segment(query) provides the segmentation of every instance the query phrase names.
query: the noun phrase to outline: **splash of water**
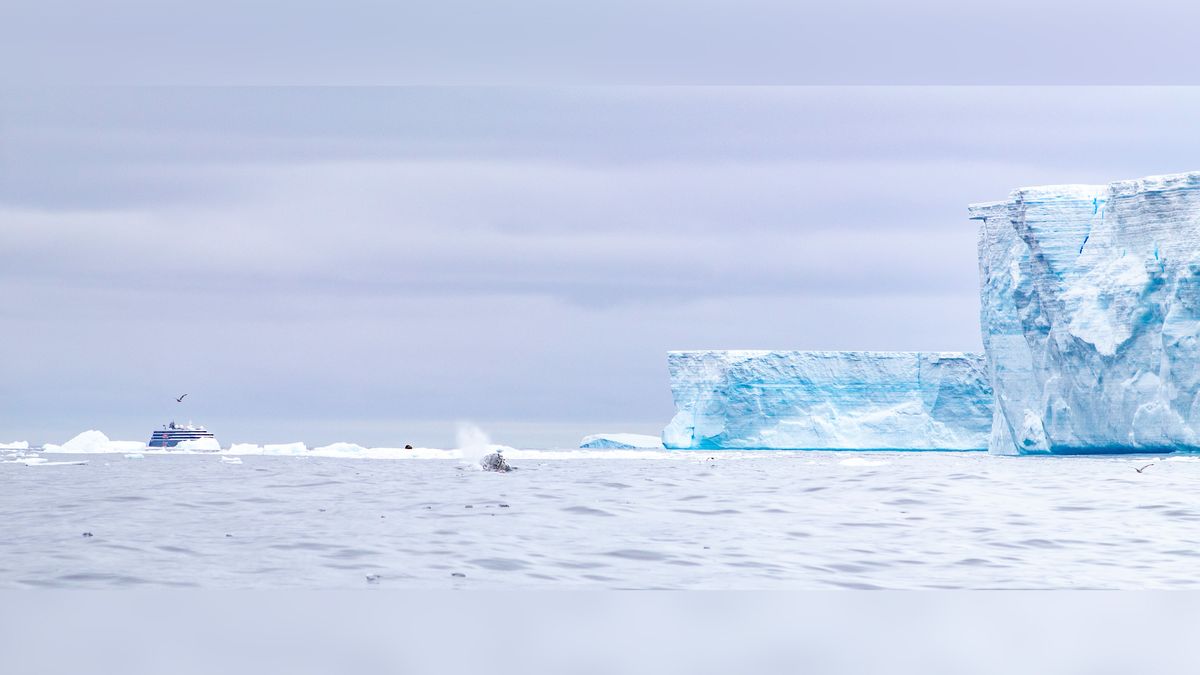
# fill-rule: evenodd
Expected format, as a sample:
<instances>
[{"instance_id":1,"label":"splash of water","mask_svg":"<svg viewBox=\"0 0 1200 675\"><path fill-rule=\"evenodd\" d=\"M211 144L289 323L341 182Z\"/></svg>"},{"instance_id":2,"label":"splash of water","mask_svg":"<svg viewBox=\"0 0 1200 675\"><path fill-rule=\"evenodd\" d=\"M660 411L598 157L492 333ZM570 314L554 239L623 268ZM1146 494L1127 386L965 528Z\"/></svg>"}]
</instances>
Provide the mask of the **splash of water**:
<instances>
[{"instance_id":1,"label":"splash of water","mask_svg":"<svg viewBox=\"0 0 1200 675\"><path fill-rule=\"evenodd\" d=\"M486 433L476 425L468 422L460 422L457 427L456 434L456 443L463 463L480 469L480 461L483 457L492 452L490 440Z\"/></svg>"}]
</instances>

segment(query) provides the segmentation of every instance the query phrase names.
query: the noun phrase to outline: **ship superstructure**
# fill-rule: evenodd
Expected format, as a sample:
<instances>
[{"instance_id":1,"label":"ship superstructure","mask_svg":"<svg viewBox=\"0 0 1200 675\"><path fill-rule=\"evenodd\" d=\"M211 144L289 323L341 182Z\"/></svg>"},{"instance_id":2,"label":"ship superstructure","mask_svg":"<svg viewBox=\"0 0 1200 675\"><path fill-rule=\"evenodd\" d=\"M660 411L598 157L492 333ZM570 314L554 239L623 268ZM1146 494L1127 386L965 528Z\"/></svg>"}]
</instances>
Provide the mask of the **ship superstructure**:
<instances>
[{"instance_id":1,"label":"ship superstructure","mask_svg":"<svg viewBox=\"0 0 1200 675\"><path fill-rule=\"evenodd\" d=\"M180 442L204 439L214 438L214 435L203 427L189 423L185 425L177 424L173 421L161 429L153 432L148 446L163 448L176 447Z\"/></svg>"}]
</instances>

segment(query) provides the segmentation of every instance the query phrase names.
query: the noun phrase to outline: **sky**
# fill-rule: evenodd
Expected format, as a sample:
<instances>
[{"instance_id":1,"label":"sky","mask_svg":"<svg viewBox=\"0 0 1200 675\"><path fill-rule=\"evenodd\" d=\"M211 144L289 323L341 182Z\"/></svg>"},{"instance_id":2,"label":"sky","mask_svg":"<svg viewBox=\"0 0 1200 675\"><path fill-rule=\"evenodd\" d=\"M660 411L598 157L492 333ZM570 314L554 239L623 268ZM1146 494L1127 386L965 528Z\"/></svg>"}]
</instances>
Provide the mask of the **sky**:
<instances>
[{"instance_id":1,"label":"sky","mask_svg":"<svg viewBox=\"0 0 1200 675\"><path fill-rule=\"evenodd\" d=\"M1200 90L1182 88L944 87L87 87L7 88L2 104L3 180L0 186L0 315L6 328L0 374L5 389L0 428L12 440L59 442L88 427L136 440L172 416L206 423L224 441L449 444L456 420L471 420L509 444L567 445L586 433L623 430L656 433L672 415L665 351L701 348L979 350L976 229L964 212L969 202L1004 198L1013 187L1041 183L1095 182L1192 169L1200 150Z\"/></svg>"},{"instance_id":2,"label":"sky","mask_svg":"<svg viewBox=\"0 0 1200 675\"><path fill-rule=\"evenodd\" d=\"M469 3L298 2L285 14L267 2L156 3L119 0L99 6L49 0L0 4L0 404L0 441L60 442L89 427L136 441L170 418L205 423L223 441L451 445L456 422L470 419L507 445L570 446L584 434L607 431L659 432L672 415L664 352L698 348L979 350L976 232L964 208L1032 183L1099 182L1196 168L1200 89L1063 85L1189 82L1195 6L1161 1L1129 23L1113 4L1007 2L1003 13L981 3L847 1L833 6L772 2Z\"/></svg>"},{"instance_id":3,"label":"sky","mask_svg":"<svg viewBox=\"0 0 1200 675\"><path fill-rule=\"evenodd\" d=\"M1200 6L1192 0L1008 0L840 0L834 3L798 0L606 0L602 2L443 0L290 0L105 0L8 0L0 5L0 82L31 84L215 84L219 85L372 84L614 84L1195 84L1195 28L1200 21Z\"/></svg>"}]
</instances>

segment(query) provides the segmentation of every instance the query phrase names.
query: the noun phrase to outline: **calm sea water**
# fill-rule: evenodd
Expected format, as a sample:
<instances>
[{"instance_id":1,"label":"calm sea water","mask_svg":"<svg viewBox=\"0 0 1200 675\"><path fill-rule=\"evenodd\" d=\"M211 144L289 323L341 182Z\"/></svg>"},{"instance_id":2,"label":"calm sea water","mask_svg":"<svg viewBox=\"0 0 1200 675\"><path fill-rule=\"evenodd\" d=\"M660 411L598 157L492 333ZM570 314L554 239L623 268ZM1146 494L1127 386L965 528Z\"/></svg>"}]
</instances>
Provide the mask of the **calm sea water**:
<instances>
[{"instance_id":1,"label":"calm sea water","mask_svg":"<svg viewBox=\"0 0 1200 675\"><path fill-rule=\"evenodd\" d=\"M88 461L87 465L0 465L0 587L431 588L894 588L1171 588L1200 586L1199 458L1004 458L975 453L651 453L649 458L550 459L533 452L511 462L520 469L506 475L467 470L454 460L368 460L250 456L233 465L215 456L44 456L51 461Z\"/></svg>"}]
</instances>

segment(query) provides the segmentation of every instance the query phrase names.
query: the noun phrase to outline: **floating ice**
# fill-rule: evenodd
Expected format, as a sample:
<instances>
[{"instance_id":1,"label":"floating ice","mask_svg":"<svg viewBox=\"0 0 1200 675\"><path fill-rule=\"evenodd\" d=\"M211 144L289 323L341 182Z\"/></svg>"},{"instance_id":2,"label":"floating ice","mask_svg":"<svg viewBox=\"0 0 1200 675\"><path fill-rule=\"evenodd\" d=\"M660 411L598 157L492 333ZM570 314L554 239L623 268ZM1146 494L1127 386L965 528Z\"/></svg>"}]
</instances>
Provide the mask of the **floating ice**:
<instances>
[{"instance_id":1,"label":"floating ice","mask_svg":"<svg viewBox=\"0 0 1200 675\"><path fill-rule=\"evenodd\" d=\"M27 466L61 466L84 465L88 464L88 460L70 461L50 461L41 457L27 457L11 460L15 463L25 464Z\"/></svg>"},{"instance_id":2,"label":"floating ice","mask_svg":"<svg viewBox=\"0 0 1200 675\"><path fill-rule=\"evenodd\" d=\"M996 454L1058 454L1200 450L1200 172L1116 182L1106 186L1068 185L1017 189L1007 201L970 206L970 216L980 222L981 317L982 333L997 404L989 449Z\"/></svg>"},{"instance_id":3,"label":"floating ice","mask_svg":"<svg viewBox=\"0 0 1200 675\"><path fill-rule=\"evenodd\" d=\"M243 461L240 457L232 456L221 456L220 461L225 464L239 465L243 463Z\"/></svg>"},{"instance_id":4,"label":"floating ice","mask_svg":"<svg viewBox=\"0 0 1200 675\"><path fill-rule=\"evenodd\" d=\"M236 443L232 445L226 454L233 455L270 455L303 456L308 455L308 449L302 441L292 443L259 445L243 443Z\"/></svg>"},{"instance_id":5,"label":"floating ice","mask_svg":"<svg viewBox=\"0 0 1200 675\"><path fill-rule=\"evenodd\" d=\"M756 351L680 351L667 355L677 413L662 435L665 447L681 449L847 449L980 450L986 448L992 415L992 395L982 354L963 353Z\"/></svg>"},{"instance_id":6,"label":"floating ice","mask_svg":"<svg viewBox=\"0 0 1200 675\"><path fill-rule=\"evenodd\" d=\"M17 441L19 442L4 443L0 443L0 449L7 450L29 450L29 443L25 441Z\"/></svg>"},{"instance_id":7,"label":"floating ice","mask_svg":"<svg viewBox=\"0 0 1200 675\"><path fill-rule=\"evenodd\" d=\"M102 432L95 430L88 430L77 435L62 445L47 444L42 447L43 452L52 453L86 454L121 453L145 449L145 443L136 441L112 441Z\"/></svg>"},{"instance_id":8,"label":"floating ice","mask_svg":"<svg viewBox=\"0 0 1200 675\"><path fill-rule=\"evenodd\" d=\"M610 434L596 434L585 436L581 441L579 447L586 449L663 449L663 443L660 437L639 434L625 433L612 433Z\"/></svg>"},{"instance_id":9,"label":"floating ice","mask_svg":"<svg viewBox=\"0 0 1200 675\"><path fill-rule=\"evenodd\" d=\"M216 438L200 438L180 441L170 449L180 451L207 452L214 452L222 450L219 443Z\"/></svg>"},{"instance_id":10,"label":"floating ice","mask_svg":"<svg viewBox=\"0 0 1200 675\"><path fill-rule=\"evenodd\" d=\"M129 453L124 455L124 459L144 459L144 454L140 453Z\"/></svg>"},{"instance_id":11,"label":"floating ice","mask_svg":"<svg viewBox=\"0 0 1200 675\"><path fill-rule=\"evenodd\" d=\"M332 444L315 448L312 450L312 454L322 456L340 457L361 455L368 452L368 449L360 445L347 442L337 442Z\"/></svg>"}]
</instances>

